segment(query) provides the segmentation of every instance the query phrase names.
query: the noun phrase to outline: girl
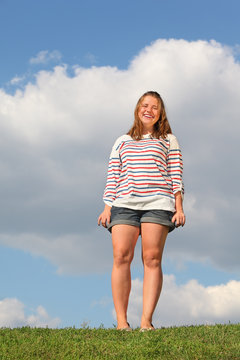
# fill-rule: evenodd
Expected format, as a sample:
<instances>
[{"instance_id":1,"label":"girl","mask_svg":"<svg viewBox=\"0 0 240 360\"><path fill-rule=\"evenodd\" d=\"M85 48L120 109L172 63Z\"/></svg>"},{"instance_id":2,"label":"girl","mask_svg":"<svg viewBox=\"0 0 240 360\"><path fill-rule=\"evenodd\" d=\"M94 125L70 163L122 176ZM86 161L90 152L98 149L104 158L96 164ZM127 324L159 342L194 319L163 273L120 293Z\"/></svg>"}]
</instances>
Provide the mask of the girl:
<instances>
[{"instance_id":1,"label":"girl","mask_svg":"<svg viewBox=\"0 0 240 360\"><path fill-rule=\"evenodd\" d=\"M152 317L161 292L163 279L161 266L163 250L168 233L178 226L184 226L185 220L182 204L183 189L182 174L182 157L177 139L172 133L166 114L164 104L160 95L154 91L148 91L139 98L135 110L135 119L132 127L127 134L117 139L112 149L109 164L107 182L104 194L105 207L98 219L98 225L102 224L112 233L113 255L112 284L112 291L117 320L117 330L132 330L127 320L127 309L131 286L131 278L130 267L134 254L135 245L140 234L142 239L142 257L144 269L143 290L143 308L141 322L141 330L154 330L152 323Z\"/></svg>"}]
</instances>

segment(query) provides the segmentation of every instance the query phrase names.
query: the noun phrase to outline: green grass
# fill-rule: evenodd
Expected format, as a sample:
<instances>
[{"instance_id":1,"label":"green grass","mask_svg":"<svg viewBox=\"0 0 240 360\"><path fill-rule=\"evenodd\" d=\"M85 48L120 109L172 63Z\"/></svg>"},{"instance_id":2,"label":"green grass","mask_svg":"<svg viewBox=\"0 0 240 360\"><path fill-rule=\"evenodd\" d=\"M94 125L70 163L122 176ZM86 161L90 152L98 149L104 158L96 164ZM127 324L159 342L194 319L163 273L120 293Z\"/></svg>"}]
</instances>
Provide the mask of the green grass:
<instances>
[{"instance_id":1,"label":"green grass","mask_svg":"<svg viewBox=\"0 0 240 360\"><path fill-rule=\"evenodd\" d=\"M121 360L142 359L172 359L193 359L240 360L240 324L236 325L197 326L168 328L159 329L155 331L140 333L138 329L131 332L121 332L114 329L106 329L102 328L96 329L84 328L80 329L70 328L61 329L33 328L28 327L11 329L6 328L0 329L0 360L7 360L9 359L20 360L44 359L49 360L67 359L71 360L80 359L94 360L101 359L117 359Z\"/></svg>"}]
</instances>

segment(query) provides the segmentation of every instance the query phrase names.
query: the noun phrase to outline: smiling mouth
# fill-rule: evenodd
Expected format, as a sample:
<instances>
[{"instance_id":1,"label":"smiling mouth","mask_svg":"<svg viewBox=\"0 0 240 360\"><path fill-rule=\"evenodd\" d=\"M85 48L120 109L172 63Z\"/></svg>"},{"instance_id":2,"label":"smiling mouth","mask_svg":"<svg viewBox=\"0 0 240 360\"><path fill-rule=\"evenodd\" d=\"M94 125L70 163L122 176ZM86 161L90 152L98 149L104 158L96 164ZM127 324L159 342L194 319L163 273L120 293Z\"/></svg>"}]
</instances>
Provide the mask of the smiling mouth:
<instances>
[{"instance_id":1,"label":"smiling mouth","mask_svg":"<svg viewBox=\"0 0 240 360\"><path fill-rule=\"evenodd\" d=\"M144 114L143 116L147 118L152 119L154 117L148 114Z\"/></svg>"}]
</instances>

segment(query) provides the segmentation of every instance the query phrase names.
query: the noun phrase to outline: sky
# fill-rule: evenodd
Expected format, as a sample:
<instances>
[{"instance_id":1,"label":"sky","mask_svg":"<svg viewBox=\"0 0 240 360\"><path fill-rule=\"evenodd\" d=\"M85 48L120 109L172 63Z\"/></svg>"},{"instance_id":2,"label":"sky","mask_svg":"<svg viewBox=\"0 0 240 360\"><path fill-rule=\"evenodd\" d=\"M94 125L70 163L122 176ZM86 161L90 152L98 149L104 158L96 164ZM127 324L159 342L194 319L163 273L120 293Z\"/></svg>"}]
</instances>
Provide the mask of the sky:
<instances>
[{"instance_id":1,"label":"sky","mask_svg":"<svg viewBox=\"0 0 240 360\"><path fill-rule=\"evenodd\" d=\"M185 190L184 207L187 219L185 227L177 229L168 236L163 260L164 282L162 293L152 321L156 327L200 324L235 323L240 321L240 308L239 217L240 207L239 178L240 174L238 153L239 139L240 64L239 19L240 3L236 0L223 1L189 0L109 1L54 0L37 2L30 0L0 0L0 200L0 327L38 326L43 327L114 327L116 322L111 293L112 244L110 234L103 228L97 227L97 218L103 208L102 196L105 185L109 155L115 139L128 131L132 123L135 104L144 91L155 90L162 94L173 133L177 136L183 153ZM132 288L129 305L128 318L133 328L141 325L142 289L141 239L139 238L132 267Z\"/></svg>"}]
</instances>

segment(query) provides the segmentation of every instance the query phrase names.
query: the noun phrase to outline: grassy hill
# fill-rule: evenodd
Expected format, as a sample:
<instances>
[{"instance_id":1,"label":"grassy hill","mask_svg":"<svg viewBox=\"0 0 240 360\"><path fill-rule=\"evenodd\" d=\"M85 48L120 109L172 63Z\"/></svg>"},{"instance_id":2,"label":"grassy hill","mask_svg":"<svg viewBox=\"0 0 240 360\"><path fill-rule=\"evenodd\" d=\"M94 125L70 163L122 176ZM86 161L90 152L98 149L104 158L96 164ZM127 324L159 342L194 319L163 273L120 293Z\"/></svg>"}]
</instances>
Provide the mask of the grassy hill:
<instances>
[{"instance_id":1,"label":"grassy hill","mask_svg":"<svg viewBox=\"0 0 240 360\"><path fill-rule=\"evenodd\" d=\"M138 328L131 332L121 332L114 329L108 329L100 328L96 329L84 328L80 329L70 328L61 329L33 328L28 327L11 329L6 328L0 329L0 360L24 360L43 359L50 360L67 359L71 360L80 359L92 360L103 359L117 359L121 360L142 359L160 359L167 360L184 359L207 360L212 359L221 360L225 359L232 360L240 360L240 324L234 325L200 326L181 327L171 328L162 328L155 331L140 333Z\"/></svg>"}]
</instances>

